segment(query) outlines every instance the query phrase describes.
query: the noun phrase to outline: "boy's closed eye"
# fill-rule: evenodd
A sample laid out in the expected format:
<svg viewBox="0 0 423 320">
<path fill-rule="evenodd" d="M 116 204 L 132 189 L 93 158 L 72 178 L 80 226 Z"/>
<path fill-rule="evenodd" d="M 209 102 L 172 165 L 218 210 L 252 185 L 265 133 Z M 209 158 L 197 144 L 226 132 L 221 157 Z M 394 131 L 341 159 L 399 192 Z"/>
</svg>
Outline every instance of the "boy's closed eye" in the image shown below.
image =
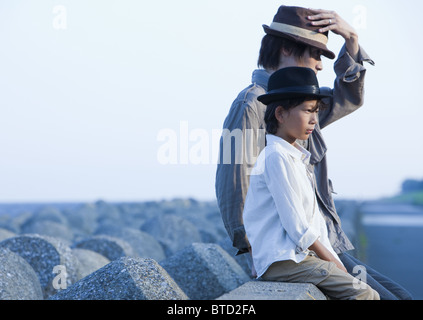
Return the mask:
<svg viewBox="0 0 423 320">
<path fill-rule="evenodd" d="M 307 109 L 306 112 L 311 113 L 318 113 L 319 112 L 319 108 L 314 108 L 312 109 Z"/>
<path fill-rule="evenodd" d="M 318 104 L 317 106 L 305 108 L 307 109 L 304 110 L 308 113 L 318 113 L 320 111 L 320 107 Z"/>
</svg>

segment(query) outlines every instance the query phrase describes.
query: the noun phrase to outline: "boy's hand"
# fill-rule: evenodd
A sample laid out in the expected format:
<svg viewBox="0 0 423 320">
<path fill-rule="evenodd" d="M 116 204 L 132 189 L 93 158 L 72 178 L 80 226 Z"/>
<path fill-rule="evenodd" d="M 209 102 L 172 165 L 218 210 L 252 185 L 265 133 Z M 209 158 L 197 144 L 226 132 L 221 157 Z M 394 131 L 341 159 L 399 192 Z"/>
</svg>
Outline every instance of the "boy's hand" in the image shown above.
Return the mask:
<svg viewBox="0 0 423 320">
<path fill-rule="evenodd" d="M 339 260 L 335 258 L 331 252 L 318 240 L 316 240 L 309 248 L 309 250 L 312 250 L 320 259 L 331 262 L 335 263 L 338 268 L 347 273 L 349 273 L 348 272 L 344 266 Z"/>
<path fill-rule="evenodd" d="M 309 9 L 315 12 L 315 15 L 309 16 L 308 18 L 311 22 L 312 25 L 318 26 L 322 27 L 318 30 L 322 33 L 330 31 L 341 36 L 345 39 L 347 49 L 351 56 L 356 60 L 358 53 L 359 49 L 358 40 L 358 36 L 356 32 L 352 26 L 351 26 L 334 11 L 318 9 Z"/>
<path fill-rule="evenodd" d="M 336 259 L 333 260 L 333 261 L 337 266 L 337 267 L 346 273 L 348 273 L 348 272 L 344 265 L 341 263 Z"/>
</svg>

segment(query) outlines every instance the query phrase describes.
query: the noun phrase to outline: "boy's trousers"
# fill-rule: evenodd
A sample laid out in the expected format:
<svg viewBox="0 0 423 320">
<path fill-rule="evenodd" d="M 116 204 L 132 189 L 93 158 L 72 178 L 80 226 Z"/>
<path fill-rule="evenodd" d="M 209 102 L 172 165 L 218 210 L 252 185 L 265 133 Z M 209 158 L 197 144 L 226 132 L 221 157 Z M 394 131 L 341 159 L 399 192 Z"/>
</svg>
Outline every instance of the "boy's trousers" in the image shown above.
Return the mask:
<svg viewBox="0 0 423 320">
<path fill-rule="evenodd" d="M 291 260 L 276 262 L 272 264 L 261 278 L 266 281 L 294 282 L 295 283 L 311 283 L 315 285 L 325 294 L 331 299 L 346 300 L 379 300 L 380 298 L 378 293 L 365 283 L 338 268 L 335 263 L 322 260 L 313 253 L 310 253 L 302 262 L 298 263 Z"/>
</svg>

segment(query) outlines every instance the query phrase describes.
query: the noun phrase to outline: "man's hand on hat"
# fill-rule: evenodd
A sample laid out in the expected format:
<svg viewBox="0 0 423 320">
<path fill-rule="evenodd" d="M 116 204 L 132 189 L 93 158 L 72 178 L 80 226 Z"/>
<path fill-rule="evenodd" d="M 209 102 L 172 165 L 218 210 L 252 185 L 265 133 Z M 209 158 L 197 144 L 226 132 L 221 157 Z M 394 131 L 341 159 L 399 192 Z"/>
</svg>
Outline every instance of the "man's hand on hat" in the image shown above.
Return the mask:
<svg viewBox="0 0 423 320">
<path fill-rule="evenodd" d="M 347 50 L 354 59 L 357 55 L 359 50 L 358 40 L 358 36 L 354 28 L 350 25 L 341 17 L 334 11 L 319 9 L 309 9 L 317 14 L 307 17 L 311 22 L 311 24 L 320 27 L 319 32 L 323 33 L 328 31 L 332 31 L 332 32 L 341 36 L 345 39 Z"/>
</svg>

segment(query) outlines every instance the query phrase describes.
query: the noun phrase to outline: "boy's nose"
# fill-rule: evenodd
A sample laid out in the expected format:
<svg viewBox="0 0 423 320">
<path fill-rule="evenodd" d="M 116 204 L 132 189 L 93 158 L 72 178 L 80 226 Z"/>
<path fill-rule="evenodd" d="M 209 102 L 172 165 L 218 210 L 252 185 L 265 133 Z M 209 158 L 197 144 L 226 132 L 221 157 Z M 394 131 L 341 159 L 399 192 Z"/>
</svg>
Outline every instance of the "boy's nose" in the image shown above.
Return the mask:
<svg viewBox="0 0 423 320">
<path fill-rule="evenodd" d="M 312 124 L 316 124 L 318 120 L 318 114 L 317 112 L 313 112 L 311 117 L 310 122 Z"/>
</svg>

